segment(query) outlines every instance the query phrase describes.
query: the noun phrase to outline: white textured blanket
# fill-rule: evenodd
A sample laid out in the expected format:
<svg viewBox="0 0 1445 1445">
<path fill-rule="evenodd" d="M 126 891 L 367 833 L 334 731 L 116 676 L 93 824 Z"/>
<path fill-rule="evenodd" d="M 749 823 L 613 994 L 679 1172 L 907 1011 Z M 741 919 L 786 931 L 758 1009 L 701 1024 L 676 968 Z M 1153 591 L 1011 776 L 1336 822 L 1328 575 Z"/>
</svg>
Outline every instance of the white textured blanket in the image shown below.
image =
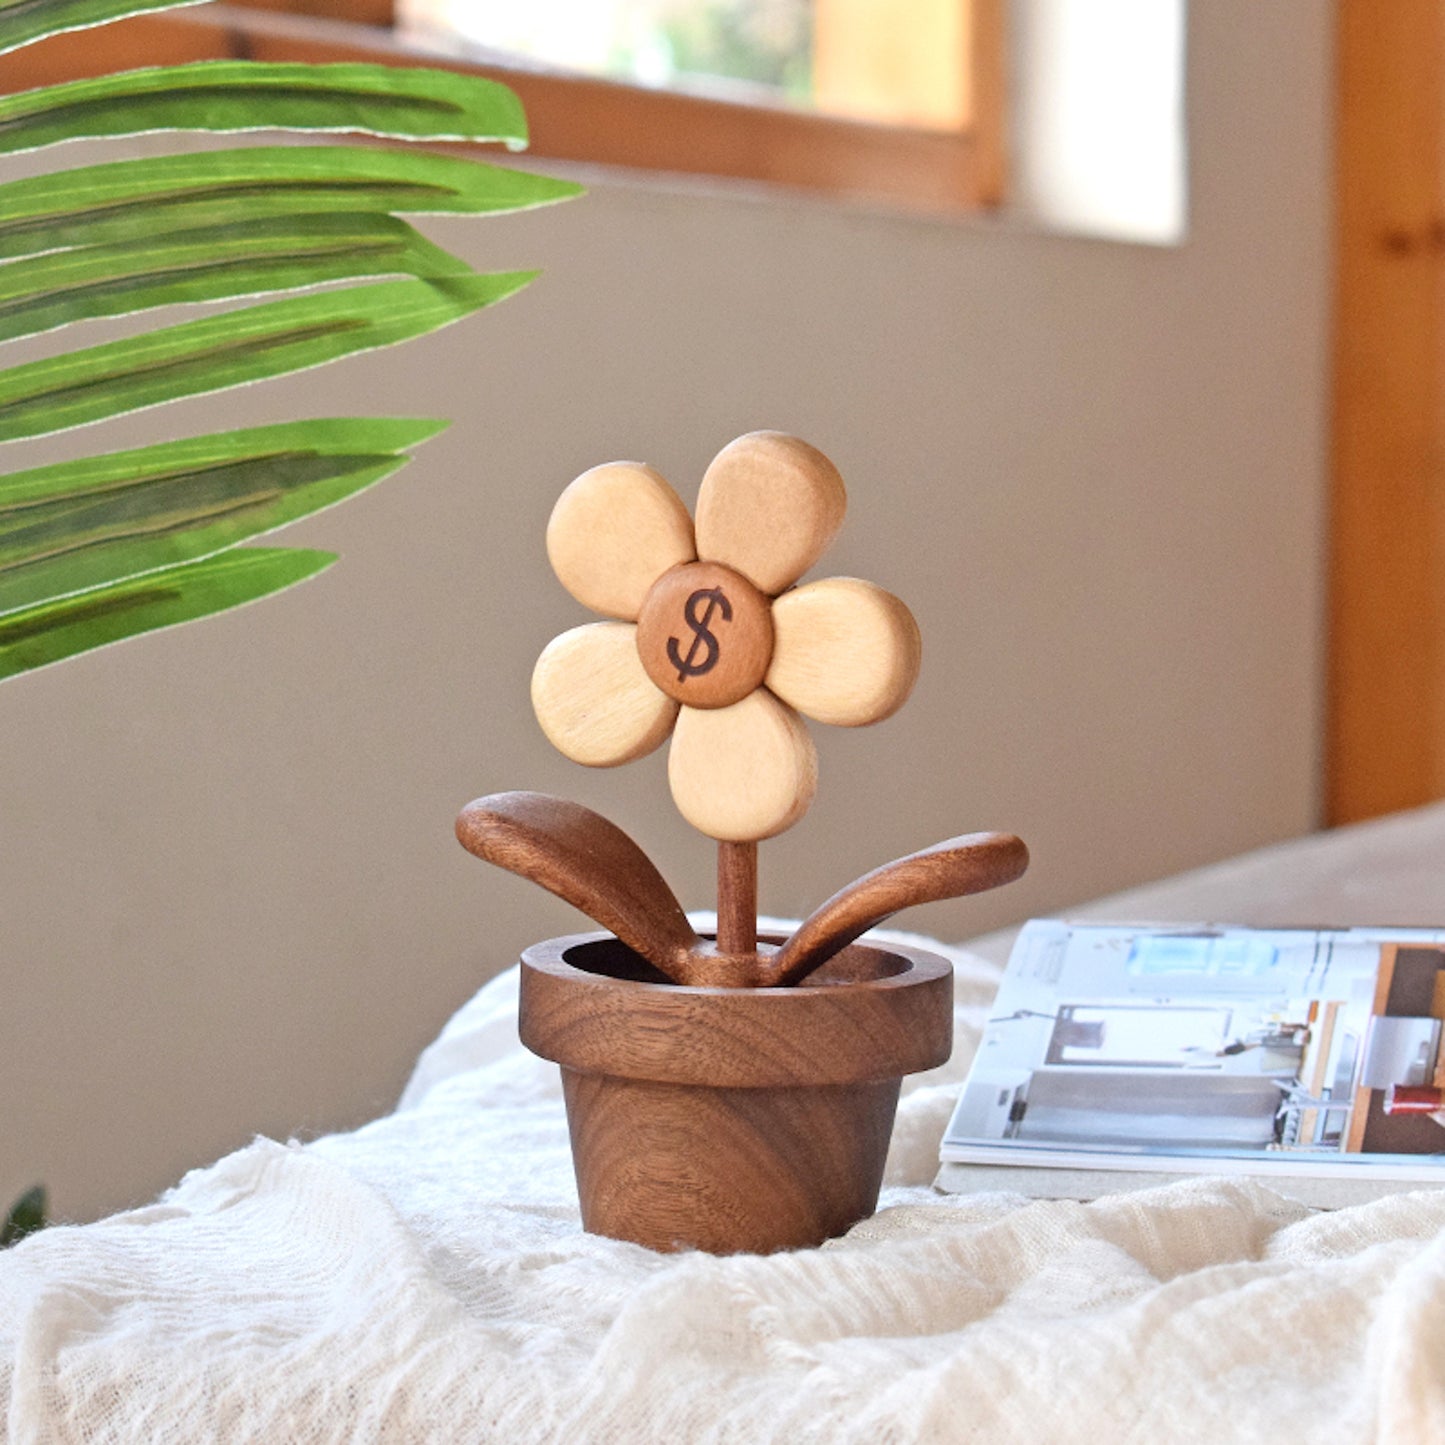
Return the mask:
<svg viewBox="0 0 1445 1445">
<path fill-rule="evenodd" d="M 1407 1194 L 1335 1214 L 1314 1214 L 1261 1188 L 1203 1179 L 1084 1205 L 1003 1196 L 941 1197 L 930 1191 L 938 1139 L 997 979 L 996 965 L 956 949 L 959 1049 L 947 1069 L 907 1083 L 880 1213 L 825 1249 L 775 1257 L 663 1256 L 580 1232 L 555 1069 L 523 1052 L 515 1039 L 515 973 L 494 981 L 460 1012 L 424 1056 L 397 1113 L 359 1131 L 298 1147 L 262 1141 L 186 1179 L 158 1204 L 88 1226 L 47 1230 L 0 1256 L 0 1396 L 11 1441 L 290 1441 L 703 1442 L 1144 1442 L 1445 1442 L 1445 1192 Z"/>
</svg>

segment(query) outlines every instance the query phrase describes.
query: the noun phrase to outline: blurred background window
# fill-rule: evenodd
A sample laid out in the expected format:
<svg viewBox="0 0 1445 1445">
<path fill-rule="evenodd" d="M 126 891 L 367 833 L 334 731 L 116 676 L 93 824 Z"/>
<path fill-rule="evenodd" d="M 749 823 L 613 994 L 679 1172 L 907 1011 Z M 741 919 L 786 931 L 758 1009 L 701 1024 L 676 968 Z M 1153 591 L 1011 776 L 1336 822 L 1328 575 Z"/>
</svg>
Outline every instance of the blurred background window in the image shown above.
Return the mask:
<svg viewBox="0 0 1445 1445">
<path fill-rule="evenodd" d="M 399 18 L 415 36 L 491 60 L 522 58 L 532 64 L 751 104 L 797 107 L 843 118 L 945 131 L 962 129 L 969 121 L 969 0 L 747 0 L 537 0 L 523 8 L 504 0 L 401 0 Z"/>
</svg>

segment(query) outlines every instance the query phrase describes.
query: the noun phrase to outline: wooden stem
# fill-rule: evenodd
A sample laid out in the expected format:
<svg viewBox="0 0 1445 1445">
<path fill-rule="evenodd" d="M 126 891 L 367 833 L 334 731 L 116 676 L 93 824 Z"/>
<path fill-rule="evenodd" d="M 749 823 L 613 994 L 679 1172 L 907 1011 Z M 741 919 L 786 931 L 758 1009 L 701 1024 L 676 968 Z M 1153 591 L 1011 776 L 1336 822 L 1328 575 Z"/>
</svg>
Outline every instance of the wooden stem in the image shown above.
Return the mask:
<svg viewBox="0 0 1445 1445">
<path fill-rule="evenodd" d="M 718 842 L 718 923 L 717 944 L 719 953 L 725 956 L 753 956 L 757 949 L 757 842 Z"/>
</svg>

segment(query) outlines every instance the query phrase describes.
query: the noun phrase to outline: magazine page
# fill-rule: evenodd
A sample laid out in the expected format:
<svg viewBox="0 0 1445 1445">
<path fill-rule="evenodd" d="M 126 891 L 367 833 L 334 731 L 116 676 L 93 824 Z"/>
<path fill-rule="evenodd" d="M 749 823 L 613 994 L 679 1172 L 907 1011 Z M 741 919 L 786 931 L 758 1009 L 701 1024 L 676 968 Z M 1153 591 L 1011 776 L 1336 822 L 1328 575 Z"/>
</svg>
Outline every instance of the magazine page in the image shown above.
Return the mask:
<svg viewBox="0 0 1445 1445">
<path fill-rule="evenodd" d="M 1445 930 L 1254 930 L 1224 927 L 1153 927 L 1034 921 L 1019 937 L 940 1153 L 946 1164 L 1029 1165 L 1072 1170 L 1238 1173 L 1267 1177 L 1367 1174 L 1377 1181 L 1445 1180 L 1445 1062 L 1440 1045 L 1445 1004 Z"/>
</svg>

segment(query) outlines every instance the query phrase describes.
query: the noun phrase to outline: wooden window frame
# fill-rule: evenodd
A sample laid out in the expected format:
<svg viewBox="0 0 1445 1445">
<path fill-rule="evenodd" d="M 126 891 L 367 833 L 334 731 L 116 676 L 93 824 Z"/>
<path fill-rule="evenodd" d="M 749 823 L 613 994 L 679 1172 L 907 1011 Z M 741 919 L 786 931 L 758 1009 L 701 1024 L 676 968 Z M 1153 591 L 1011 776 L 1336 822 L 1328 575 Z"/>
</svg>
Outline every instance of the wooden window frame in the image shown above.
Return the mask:
<svg viewBox="0 0 1445 1445">
<path fill-rule="evenodd" d="M 1338 0 L 1333 467 L 1331 503 L 1330 641 L 1325 776 L 1326 822 L 1348 823 L 1445 797 L 1445 296 L 1445 19 L 1436 0 Z"/>
<path fill-rule="evenodd" d="M 996 205 L 1003 191 L 1003 0 L 967 0 L 970 117 L 963 129 L 947 132 L 868 123 L 530 68 L 462 60 L 403 40 L 391 28 L 391 0 L 255 0 L 244 6 L 216 5 L 138 16 L 95 30 L 68 33 L 0 57 L 0 93 L 133 67 L 209 59 L 364 61 L 436 67 L 494 77 L 513 87 L 526 108 L 532 130 L 530 156 L 639 171 L 761 183 L 813 194 L 934 213 L 957 213 Z"/>
</svg>

